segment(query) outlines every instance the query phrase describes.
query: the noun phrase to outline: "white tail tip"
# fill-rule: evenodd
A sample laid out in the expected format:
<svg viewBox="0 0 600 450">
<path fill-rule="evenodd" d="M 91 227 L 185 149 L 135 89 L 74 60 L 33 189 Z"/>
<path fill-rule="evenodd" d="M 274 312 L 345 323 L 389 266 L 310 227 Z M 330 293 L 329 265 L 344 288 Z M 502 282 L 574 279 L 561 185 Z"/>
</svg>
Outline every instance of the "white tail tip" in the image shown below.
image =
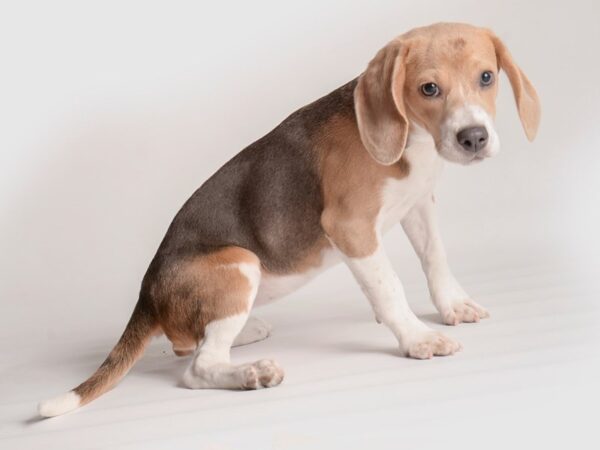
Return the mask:
<svg viewBox="0 0 600 450">
<path fill-rule="evenodd" d="M 43 417 L 52 417 L 64 414 L 73 410 L 79 407 L 81 398 L 78 394 L 73 391 L 70 391 L 65 394 L 42 402 L 38 405 L 38 412 Z"/>
</svg>

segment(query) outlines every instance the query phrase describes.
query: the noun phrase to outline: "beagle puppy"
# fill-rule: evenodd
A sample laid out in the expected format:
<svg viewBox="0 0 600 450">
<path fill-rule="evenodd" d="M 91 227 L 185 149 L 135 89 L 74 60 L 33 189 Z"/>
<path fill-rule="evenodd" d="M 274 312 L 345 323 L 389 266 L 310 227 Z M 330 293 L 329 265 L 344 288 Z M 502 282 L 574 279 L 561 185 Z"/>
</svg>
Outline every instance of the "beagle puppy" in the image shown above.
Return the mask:
<svg viewBox="0 0 600 450">
<path fill-rule="evenodd" d="M 335 263 L 346 263 L 372 306 L 376 319 L 392 331 L 404 356 L 421 359 L 450 355 L 460 350 L 461 344 L 424 324 L 409 308 L 402 285 L 381 245 L 383 233 L 400 222 L 421 261 L 431 297 L 445 324 L 476 322 L 489 315 L 485 309 L 473 301 L 451 273 L 437 226 L 433 191 L 444 160 L 468 165 L 488 158 L 499 152 L 499 139 L 493 124 L 499 72 L 504 69 L 512 87 L 520 119 L 529 141 L 535 137 L 540 118 L 540 105 L 536 91 L 500 39 L 488 30 L 463 24 L 442 23 L 415 29 L 396 38 L 379 51 L 360 76 L 292 114 L 269 133 L 243 150 L 213 175 L 191 196 L 174 218 L 143 279 L 139 299 L 123 334 L 102 365 L 90 378 L 66 394 L 39 404 L 39 414 L 49 417 L 63 414 L 92 401 L 118 383 L 142 354 L 151 337 L 165 333 L 177 355 L 195 355 L 182 380 L 190 388 L 255 389 L 280 385 L 284 372 L 274 361 L 264 360 L 238 365 L 230 363 L 230 347 L 263 339 L 270 333 L 267 324 L 248 316 L 253 307 L 286 295 Z"/>
</svg>

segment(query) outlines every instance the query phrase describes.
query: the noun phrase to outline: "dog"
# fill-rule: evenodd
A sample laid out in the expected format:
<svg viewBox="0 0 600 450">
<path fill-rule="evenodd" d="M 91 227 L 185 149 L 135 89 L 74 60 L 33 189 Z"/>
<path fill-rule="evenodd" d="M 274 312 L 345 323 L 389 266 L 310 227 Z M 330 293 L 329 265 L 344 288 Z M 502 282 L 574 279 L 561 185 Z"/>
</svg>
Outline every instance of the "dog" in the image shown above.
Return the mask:
<svg viewBox="0 0 600 450">
<path fill-rule="evenodd" d="M 388 327 L 395 336 L 404 355 L 421 360 L 455 353 L 462 348 L 457 341 L 429 328 L 409 308 L 402 285 L 381 245 L 382 234 L 399 222 L 420 258 L 432 299 L 445 324 L 452 325 L 488 318 L 488 312 L 469 297 L 450 271 L 436 222 L 433 190 L 444 160 L 467 165 L 492 157 L 499 151 L 499 139 L 493 124 L 500 69 L 508 76 L 527 139 L 534 140 L 540 120 L 540 103 L 535 89 L 500 39 L 489 30 L 464 24 L 439 23 L 407 32 L 385 45 L 357 78 L 290 115 L 272 131 L 237 154 L 200 187 L 176 214 L 143 279 L 138 301 L 120 340 L 96 372 L 72 391 L 38 405 L 41 417 L 57 416 L 87 404 L 114 386 L 141 356 L 151 337 L 165 333 L 177 355 L 195 354 L 182 382 L 190 388 L 255 389 L 279 385 L 283 379 L 283 370 L 271 359 L 233 366 L 230 361 L 230 347 L 262 340 L 270 334 L 268 324 L 249 316 L 252 307 L 281 298 L 337 262 L 346 263 L 371 304 L 376 320 Z"/>
</svg>

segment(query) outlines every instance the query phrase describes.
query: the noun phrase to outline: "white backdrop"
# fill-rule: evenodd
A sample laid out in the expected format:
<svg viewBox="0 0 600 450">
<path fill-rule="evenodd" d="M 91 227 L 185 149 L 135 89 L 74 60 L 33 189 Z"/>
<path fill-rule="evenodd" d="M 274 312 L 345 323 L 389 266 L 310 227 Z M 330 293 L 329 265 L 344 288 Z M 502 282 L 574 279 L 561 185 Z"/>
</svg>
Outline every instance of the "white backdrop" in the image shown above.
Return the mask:
<svg viewBox="0 0 600 450">
<path fill-rule="evenodd" d="M 194 189 L 236 152 L 271 129 L 288 114 L 358 75 L 376 51 L 394 36 L 416 26 L 439 21 L 462 21 L 490 27 L 502 37 L 539 91 L 544 111 L 538 139 L 530 145 L 521 131 L 507 80 L 502 77 L 497 122 L 504 151 L 496 158 L 476 167 L 448 166 L 438 190 L 441 220 L 452 259 L 465 246 L 500 246 L 521 241 L 543 247 L 550 242 L 572 256 L 598 245 L 598 228 L 600 73 L 600 15 L 596 1 L 392 1 L 372 2 L 249 2 L 229 3 L 96 2 L 95 6 L 81 2 L 15 2 L 0 9 L 0 127 L 0 274 L 0 295 L 5 313 L 0 316 L 1 334 L 51 333 L 63 327 L 103 327 L 113 317 L 126 316 L 135 300 L 140 279 L 173 215 Z M 81 318 L 79 323 L 68 323 L 70 313 Z"/>
</svg>

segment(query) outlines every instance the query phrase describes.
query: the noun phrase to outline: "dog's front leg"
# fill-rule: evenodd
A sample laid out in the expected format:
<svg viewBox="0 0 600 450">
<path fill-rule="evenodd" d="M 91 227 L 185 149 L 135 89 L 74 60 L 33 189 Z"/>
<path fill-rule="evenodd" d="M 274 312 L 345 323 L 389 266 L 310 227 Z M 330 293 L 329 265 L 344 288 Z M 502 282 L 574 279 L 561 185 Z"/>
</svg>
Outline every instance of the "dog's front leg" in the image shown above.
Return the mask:
<svg viewBox="0 0 600 450">
<path fill-rule="evenodd" d="M 394 334 L 400 343 L 400 347 L 404 354 L 413 358 L 422 359 L 453 354 L 461 348 L 459 343 L 437 331 L 432 330 L 415 316 L 407 302 L 402 284 L 382 248 L 379 246 L 370 256 L 360 257 L 351 257 L 342 252 L 345 261 L 367 297 L 371 304 L 378 322 L 385 324 Z"/>
<path fill-rule="evenodd" d="M 445 251 L 437 225 L 437 220 L 435 212 L 433 195 L 427 195 L 412 208 L 401 223 L 415 250 L 421 261 L 422 267 L 427 279 L 431 298 L 446 324 L 453 325 L 463 322 L 476 322 L 489 315 L 485 309 L 470 299 L 468 295 L 460 285 L 453 275 L 448 265 Z"/>
</svg>

